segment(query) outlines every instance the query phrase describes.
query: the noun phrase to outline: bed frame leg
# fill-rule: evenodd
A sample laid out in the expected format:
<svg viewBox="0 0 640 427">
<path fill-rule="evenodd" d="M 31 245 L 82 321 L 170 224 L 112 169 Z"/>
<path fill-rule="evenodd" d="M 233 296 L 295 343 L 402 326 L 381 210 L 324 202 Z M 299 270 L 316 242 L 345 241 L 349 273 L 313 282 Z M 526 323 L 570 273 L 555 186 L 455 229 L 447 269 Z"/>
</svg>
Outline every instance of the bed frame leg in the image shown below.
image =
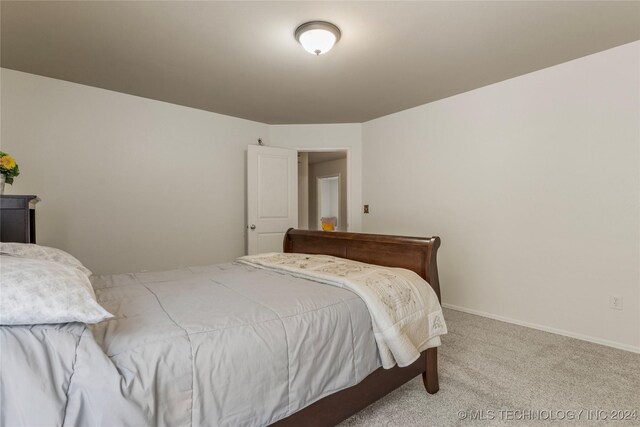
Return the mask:
<svg viewBox="0 0 640 427">
<path fill-rule="evenodd" d="M 435 394 L 439 389 L 438 371 L 437 364 L 437 347 L 433 347 L 426 350 L 426 371 L 422 373 L 423 380 L 425 388 L 429 394 Z"/>
</svg>

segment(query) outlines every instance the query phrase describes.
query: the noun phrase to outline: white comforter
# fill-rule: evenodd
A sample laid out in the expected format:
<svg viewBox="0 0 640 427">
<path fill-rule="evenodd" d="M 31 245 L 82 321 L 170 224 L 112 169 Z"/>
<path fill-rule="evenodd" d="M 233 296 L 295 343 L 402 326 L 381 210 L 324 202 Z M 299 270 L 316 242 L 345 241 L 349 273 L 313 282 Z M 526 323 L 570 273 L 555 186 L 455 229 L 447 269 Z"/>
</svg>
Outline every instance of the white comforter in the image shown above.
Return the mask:
<svg viewBox="0 0 640 427">
<path fill-rule="evenodd" d="M 429 284 L 414 272 L 404 269 L 382 267 L 330 256 L 322 255 L 268 253 L 242 257 L 237 261 L 254 266 L 287 273 L 339 287 L 347 288 L 357 294 L 366 304 L 370 313 L 375 337 L 383 367 L 389 369 L 396 364 L 401 367 L 407 366 L 414 362 L 425 349 L 441 345 L 440 336 L 448 332 L 437 296 Z"/>
</svg>

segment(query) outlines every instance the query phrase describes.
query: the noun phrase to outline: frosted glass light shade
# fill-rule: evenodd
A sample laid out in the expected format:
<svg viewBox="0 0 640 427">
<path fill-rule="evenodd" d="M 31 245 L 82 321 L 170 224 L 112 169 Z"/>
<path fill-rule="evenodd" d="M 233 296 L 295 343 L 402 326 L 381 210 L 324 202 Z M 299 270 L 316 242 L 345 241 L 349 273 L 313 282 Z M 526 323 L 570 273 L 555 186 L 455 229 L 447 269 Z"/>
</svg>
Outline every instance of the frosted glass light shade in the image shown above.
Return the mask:
<svg viewBox="0 0 640 427">
<path fill-rule="evenodd" d="M 304 49 L 310 53 L 317 55 L 323 54 L 330 50 L 339 39 L 340 37 L 340 30 L 334 25 L 330 23 L 321 21 L 313 21 L 301 25 L 296 29 L 295 34 L 296 39 L 300 42 Z"/>
</svg>

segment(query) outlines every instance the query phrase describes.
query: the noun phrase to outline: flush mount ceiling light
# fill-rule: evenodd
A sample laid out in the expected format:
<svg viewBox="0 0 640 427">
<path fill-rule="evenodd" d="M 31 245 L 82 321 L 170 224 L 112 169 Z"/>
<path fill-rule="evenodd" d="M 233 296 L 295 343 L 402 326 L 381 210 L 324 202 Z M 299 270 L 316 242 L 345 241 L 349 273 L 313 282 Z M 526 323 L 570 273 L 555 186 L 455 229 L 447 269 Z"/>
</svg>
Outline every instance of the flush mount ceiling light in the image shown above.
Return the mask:
<svg viewBox="0 0 640 427">
<path fill-rule="evenodd" d="M 341 33 L 338 27 L 328 22 L 322 21 L 313 21 L 302 24 L 295 30 L 295 38 L 302 45 L 304 49 L 310 53 L 318 55 L 323 54 L 330 50 L 339 39 L 340 39 Z"/>
</svg>

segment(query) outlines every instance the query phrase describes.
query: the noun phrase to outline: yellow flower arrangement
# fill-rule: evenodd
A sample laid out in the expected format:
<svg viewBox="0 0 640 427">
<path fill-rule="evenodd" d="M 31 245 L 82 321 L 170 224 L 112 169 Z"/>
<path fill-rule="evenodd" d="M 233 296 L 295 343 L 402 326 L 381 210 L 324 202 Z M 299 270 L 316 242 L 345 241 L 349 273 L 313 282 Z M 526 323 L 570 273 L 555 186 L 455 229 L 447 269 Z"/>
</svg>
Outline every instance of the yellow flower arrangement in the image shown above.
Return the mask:
<svg viewBox="0 0 640 427">
<path fill-rule="evenodd" d="M 20 174 L 19 168 L 14 158 L 4 152 L 0 151 L 0 172 L 5 178 L 5 182 L 8 184 L 12 184 L 15 177 Z"/>
<path fill-rule="evenodd" d="M 0 167 L 1 167 L 7 170 L 13 169 L 16 165 L 16 163 L 14 159 L 10 156 L 6 155 L 0 158 Z"/>
</svg>

